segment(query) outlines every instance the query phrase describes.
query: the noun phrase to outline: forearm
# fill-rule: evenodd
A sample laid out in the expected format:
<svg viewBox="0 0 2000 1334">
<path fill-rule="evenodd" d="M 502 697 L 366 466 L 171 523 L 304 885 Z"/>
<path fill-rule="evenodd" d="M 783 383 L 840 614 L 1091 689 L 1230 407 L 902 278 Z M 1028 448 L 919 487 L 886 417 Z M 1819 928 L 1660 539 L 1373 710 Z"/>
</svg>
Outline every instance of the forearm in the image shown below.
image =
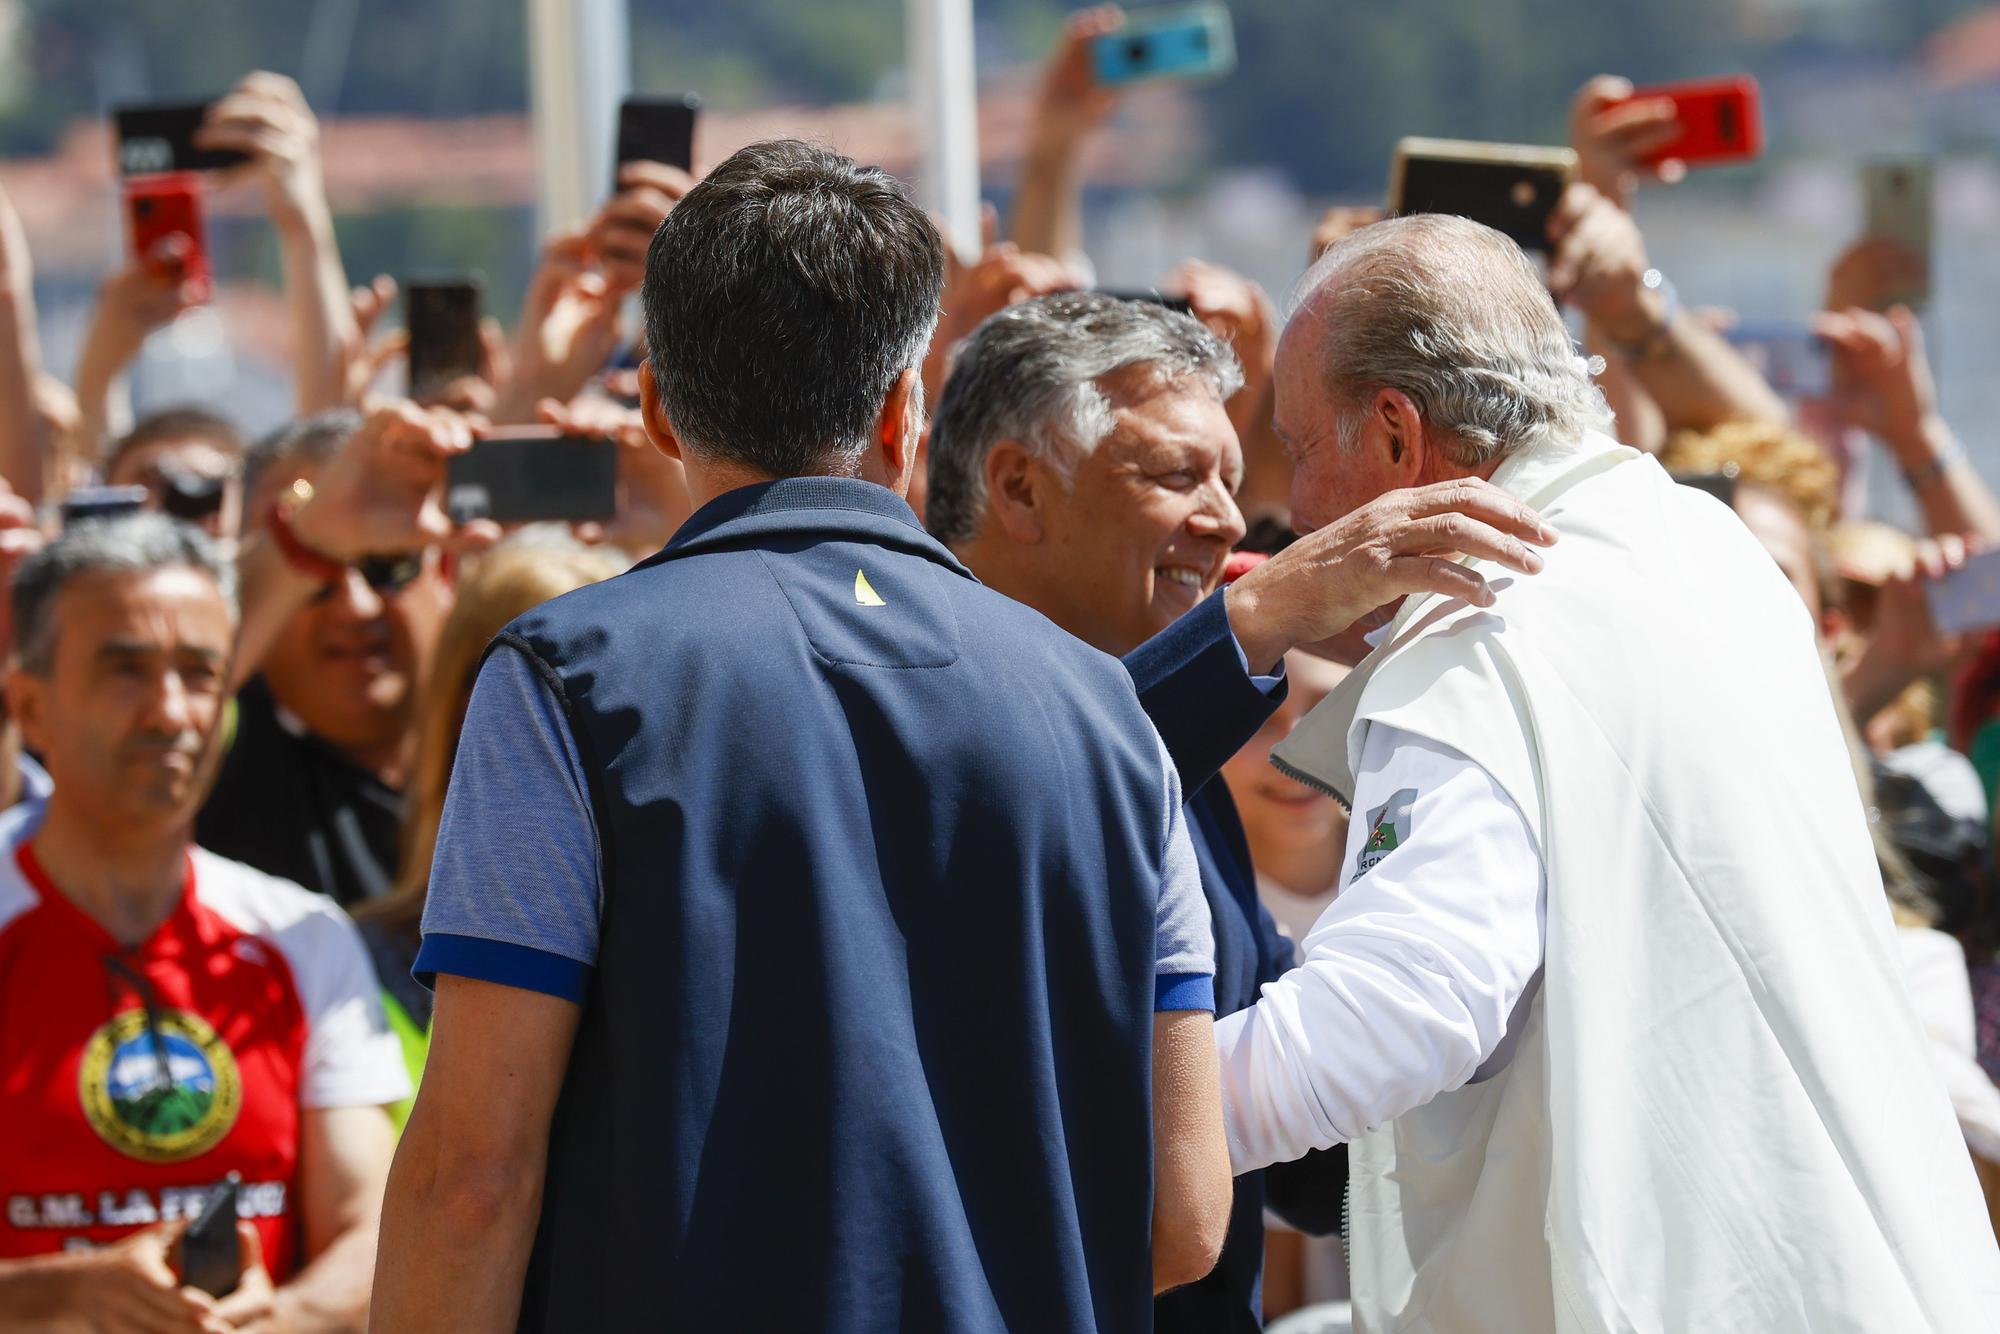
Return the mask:
<svg viewBox="0 0 2000 1334">
<path fill-rule="evenodd" d="M 241 615 L 232 676 L 232 690 L 255 675 L 265 654 L 289 620 L 322 586 L 292 566 L 268 534 L 259 531 L 245 539 L 237 560 Z"/>
<path fill-rule="evenodd" d="M 53 1255 L 20 1259 L 0 1260 L 0 1328 L 15 1329 L 59 1330 L 83 1327 L 83 1313 L 75 1308 L 73 1286 L 70 1280 L 73 1263 L 66 1255 Z"/>
<path fill-rule="evenodd" d="M 86 466 L 94 466 L 102 459 L 106 442 L 119 432 L 131 413 L 124 397 L 123 372 L 137 349 L 123 347 L 93 328 L 80 355 L 73 387 L 78 403 L 78 425 L 65 443 L 65 454 Z"/>
<path fill-rule="evenodd" d="M 1887 441 L 1901 471 L 1910 482 L 1930 535 L 1956 534 L 1974 537 L 1982 545 L 2000 545 L 2000 501 L 1971 463 L 1950 428 L 1941 417 L 1932 412 L 1899 438 Z"/>
<path fill-rule="evenodd" d="M 1704 430 L 1733 421 L 1767 421 L 1783 424 L 1791 419 L 1784 403 L 1757 372 L 1724 338 L 1679 312 L 1655 333 L 1623 337 L 1617 330 L 1592 330 L 1621 351 L 1625 370 L 1660 410 L 1666 430 Z"/>
<path fill-rule="evenodd" d="M 346 405 L 348 393 L 346 379 L 349 359 L 359 351 L 360 337 L 354 318 L 347 277 L 339 253 L 331 212 L 321 191 L 310 191 L 299 201 L 274 209 L 285 286 L 294 332 L 295 395 L 301 416 Z"/>
<path fill-rule="evenodd" d="M 276 1328 L 284 1334 L 358 1334 L 368 1327 L 371 1283 L 375 1264 L 378 1221 L 372 1214 L 332 1241 L 290 1282 L 276 1290 Z"/>
<path fill-rule="evenodd" d="M 1081 194 L 1083 141 L 1056 131 L 1038 129 L 1033 136 L 1013 205 L 1011 238 L 1021 250 L 1067 260 L 1083 254 Z"/>
<path fill-rule="evenodd" d="M 1620 442 L 1649 454 L 1658 454 L 1664 446 L 1667 434 L 1665 418 L 1660 408 L 1628 368 L 1624 354 L 1600 340 L 1588 346 L 1589 350 L 1603 357 L 1604 371 L 1597 377 L 1599 386 L 1614 416 L 1616 435 Z"/>
<path fill-rule="evenodd" d="M 47 490 L 46 472 L 53 443 L 36 407 L 36 386 L 40 365 L 33 304 L 10 293 L 0 293 L 0 473 L 17 495 L 37 505 Z"/>
<path fill-rule="evenodd" d="M 384 1331 L 500 1331 L 516 1327 L 523 1279 L 536 1230 L 542 1187 L 542 1161 L 469 1170 L 457 1169 L 407 1134 L 391 1174 L 374 1279 L 371 1328 Z M 424 1111 L 421 1101 L 409 1128 L 418 1133 Z"/>
</svg>

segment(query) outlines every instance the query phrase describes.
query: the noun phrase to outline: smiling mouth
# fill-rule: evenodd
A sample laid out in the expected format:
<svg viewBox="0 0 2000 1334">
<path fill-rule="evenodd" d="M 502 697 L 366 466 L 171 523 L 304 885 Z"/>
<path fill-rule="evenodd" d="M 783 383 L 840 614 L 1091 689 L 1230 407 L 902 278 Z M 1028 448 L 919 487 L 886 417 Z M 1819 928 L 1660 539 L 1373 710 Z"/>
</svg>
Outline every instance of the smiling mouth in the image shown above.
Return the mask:
<svg viewBox="0 0 2000 1334">
<path fill-rule="evenodd" d="M 1198 595 L 1204 590 L 1208 582 L 1206 572 L 1195 568 L 1182 566 L 1160 566 L 1155 568 L 1156 582 L 1165 582 L 1186 588 Z"/>
</svg>

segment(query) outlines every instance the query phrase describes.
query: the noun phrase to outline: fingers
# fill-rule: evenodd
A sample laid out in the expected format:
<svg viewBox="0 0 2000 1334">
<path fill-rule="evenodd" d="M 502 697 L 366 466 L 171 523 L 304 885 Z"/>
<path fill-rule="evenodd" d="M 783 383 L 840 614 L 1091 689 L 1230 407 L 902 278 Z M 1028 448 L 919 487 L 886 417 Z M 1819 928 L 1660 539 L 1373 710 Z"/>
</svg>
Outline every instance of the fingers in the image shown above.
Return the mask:
<svg viewBox="0 0 2000 1334">
<path fill-rule="evenodd" d="M 1605 198 L 1595 187 L 1586 182 L 1576 181 L 1566 187 L 1555 210 L 1551 213 L 1547 226 L 1547 235 L 1552 245 L 1559 246 L 1592 210 Z"/>
<path fill-rule="evenodd" d="M 618 172 L 618 181 L 621 191 L 649 190 L 666 196 L 670 203 L 684 197 L 696 184 L 696 178 L 687 171 L 669 164 L 643 160 L 632 160 L 621 165 Z"/>
<path fill-rule="evenodd" d="M 385 310 L 394 303 L 398 290 L 396 282 L 389 274 L 379 274 L 367 286 L 354 288 L 350 296 L 351 306 L 358 330 L 365 338 L 371 332 Z"/>
<path fill-rule="evenodd" d="M 1484 577 L 1447 558 L 1434 556 L 1403 556 L 1392 561 L 1386 576 L 1397 597 L 1433 593 L 1458 599 L 1479 607 L 1490 607 L 1496 598 Z"/>
<path fill-rule="evenodd" d="M 1604 74 L 1588 79 L 1577 92 L 1573 104 L 1573 114 L 1578 120 L 1594 115 L 1610 105 L 1631 98 L 1635 86 L 1623 76 Z"/>
<path fill-rule="evenodd" d="M 1491 560 L 1526 574 L 1539 573 L 1544 564 L 1543 558 L 1523 541 L 1463 514 L 1445 514 L 1414 521 L 1391 535 L 1390 548 L 1395 555 L 1438 555 L 1450 560 L 1454 555 Z"/>
<path fill-rule="evenodd" d="M 982 251 L 992 248 L 999 242 L 1000 217 L 997 208 L 991 201 L 982 201 L 980 207 L 980 217 L 979 226 Z"/>
<path fill-rule="evenodd" d="M 1545 522 L 1537 512 L 1498 487 L 1475 477 L 1433 484 L 1398 494 L 1411 520 L 1449 513 L 1465 515 L 1508 535 L 1542 546 L 1554 545 L 1558 538 L 1556 530 Z"/>
</svg>

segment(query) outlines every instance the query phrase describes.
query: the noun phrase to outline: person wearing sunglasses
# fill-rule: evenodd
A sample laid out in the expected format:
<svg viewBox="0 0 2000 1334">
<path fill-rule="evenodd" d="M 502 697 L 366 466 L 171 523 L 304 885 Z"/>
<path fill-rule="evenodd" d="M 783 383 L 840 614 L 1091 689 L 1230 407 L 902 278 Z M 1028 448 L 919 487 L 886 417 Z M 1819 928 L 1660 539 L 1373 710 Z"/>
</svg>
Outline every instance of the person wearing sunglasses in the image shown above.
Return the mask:
<svg viewBox="0 0 2000 1334">
<path fill-rule="evenodd" d="M 256 445 L 248 459 L 247 493 L 253 522 L 243 553 L 245 611 L 235 727 L 197 830 L 204 845 L 350 905 L 387 894 L 396 881 L 403 791 L 413 752 L 422 680 L 454 597 L 448 562 L 440 542 L 453 528 L 436 503 L 446 452 L 470 446 L 470 434 L 458 417 L 399 403 L 365 417 L 347 410 L 311 417 Z"/>
<path fill-rule="evenodd" d="M 150 496 L 148 507 L 190 522 L 213 537 L 234 542 L 243 528 L 241 473 L 246 444 L 240 431 L 226 419 L 199 408 L 175 408 L 146 416 L 112 446 L 104 460 L 103 475 L 108 486 L 145 486 Z"/>
</svg>

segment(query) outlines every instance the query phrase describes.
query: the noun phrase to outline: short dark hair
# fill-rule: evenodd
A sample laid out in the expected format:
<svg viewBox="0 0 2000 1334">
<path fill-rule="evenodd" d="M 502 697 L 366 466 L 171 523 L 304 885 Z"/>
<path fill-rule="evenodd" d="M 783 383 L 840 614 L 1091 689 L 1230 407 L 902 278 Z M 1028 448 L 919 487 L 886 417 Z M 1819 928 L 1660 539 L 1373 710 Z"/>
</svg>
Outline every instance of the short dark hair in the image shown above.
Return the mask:
<svg viewBox="0 0 2000 1334">
<path fill-rule="evenodd" d="M 263 475 L 276 465 L 297 460 L 319 465 L 328 461 L 362 425 L 363 415 L 353 408 L 337 408 L 323 411 L 291 422 L 257 441 L 246 452 L 244 468 L 244 493 L 247 498 L 253 496 Z"/>
<path fill-rule="evenodd" d="M 166 440 L 197 440 L 210 445 L 233 461 L 240 461 L 245 453 L 246 443 L 243 433 L 228 419 L 200 407 L 182 406 L 151 413 L 141 419 L 106 452 L 102 471 L 106 477 L 112 476 L 123 457 L 141 448 Z"/>
<path fill-rule="evenodd" d="M 190 568 L 212 577 L 233 612 L 237 610 L 236 568 L 210 536 L 191 524 L 157 513 L 144 512 L 77 522 L 23 562 L 15 574 L 10 590 L 16 652 L 24 670 L 46 677 L 52 669 L 56 634 L 55 601 L 62 590 L 73 578 L 99 572 L 136 573 L 168 568 Z"/>
<path fill-rule="evenodd" d="M 943 245 L 934 226 L 893 176 L 817 146 L 790 139 L 751 144 L 728 158 L 676 204 L 650 243 L 643 294 L 651 370 L 668 419 L 683 448 L 780 477 L 836 471 L 861 455 L 886 397 L 901 372 L 921 364 L 941 309 Z"/>
</svg>

